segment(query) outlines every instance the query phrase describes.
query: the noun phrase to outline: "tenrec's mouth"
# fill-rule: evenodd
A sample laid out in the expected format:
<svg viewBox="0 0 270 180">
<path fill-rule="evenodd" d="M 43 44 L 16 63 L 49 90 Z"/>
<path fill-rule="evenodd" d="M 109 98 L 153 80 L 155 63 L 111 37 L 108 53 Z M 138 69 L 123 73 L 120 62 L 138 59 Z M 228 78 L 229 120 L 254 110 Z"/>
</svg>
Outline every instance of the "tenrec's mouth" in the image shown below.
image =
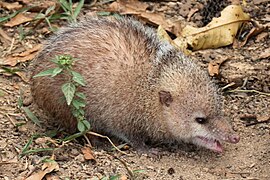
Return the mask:
<svg viewBox="0 0 270 180">
<path fill-rule="evenodd" d="M 212 139 L 200 136 L 197 136 L 196 138 L 197 144 L 198 144 L 206 148 L 214 151 L 217 152 L 221 153 L 223 150 L 223 148 L 219 140 L 216 139 Z"/>
</svg>

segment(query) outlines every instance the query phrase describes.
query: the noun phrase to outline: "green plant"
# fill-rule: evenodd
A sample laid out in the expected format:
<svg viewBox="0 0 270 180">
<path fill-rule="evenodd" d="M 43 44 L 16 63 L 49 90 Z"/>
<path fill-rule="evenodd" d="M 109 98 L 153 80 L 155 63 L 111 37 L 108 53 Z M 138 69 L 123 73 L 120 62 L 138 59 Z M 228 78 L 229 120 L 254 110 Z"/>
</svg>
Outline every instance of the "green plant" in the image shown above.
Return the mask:
<svg viewBox="0 0 270 180">
<path fill-rule="evenodd" d="M 77 17 L 79 14 L 84 3 L 84 0 L 80 0 L 77 6 L 73 9 L 73 5 L 72 0 L 59 0 L 59 2 L 61 6 L 61 7 L 64 11 L 64 13 L 62 13 L 63 17 L 62 15 L 61 19 L 65 19 L 69 21 L 70 22 L 76 22 Z"/>
<path fill-rule="evenodd" d="M 35 17 L 35 20 L 39 20 L 39 22 L 43 20 L 45 20 L 48 25 L 50 29 L 50 30 L 55 31 L 57 30 L 57 28 L 52 26 L 51 22 L 58 19 L 65 19 L 69 22 L 72 23 L 77 21 L 77 17 L 79 14 L 84 3 L 84 0 L 81 0 L 75 8 L 73 8 L 73 4 L 71 0 L 59 0 L 59 3 L 64 12 L 63 13 L 59 13 L 59 7 L 57 10 L 54 5 L 50 7 L 44 12 L 45 13 L 41 12 Z"/>
<path fill-rule="evenodd" d="M 77 120 L 78 122 L 77 126 L 78 130 L 82 133 L 77 134 L 74 134 L 75 137 L 79 136 L 84 133 L 90 129 L 90 124 L 85 118 L 85 113 L 83 108 L 87 105 L 85 101 L 86 97 L 84 93 L 80 92 L 78 92 L 78 87 L 83 86 L 85 86 L 85 82 L 83 77 L 77 72 L 73 71 L 73 66 L 76 60 L 72 56 L 68 55 L 57 55 L 52 61 L 56 66 L 56 68 L 45 70 L 34 76 L 34 78 L 44 76 L 51 76 L 52 78 L 58 75 L 64 74 L 69 76 L 67 82 L 62 85 L 61 89 L 68 105 L 71 106 L 72 112 L 72 113 Z"/>
<path fill-rule="evenodd" d="M 31 5 L 30 7 L 26 7 L 12 13 L 12 14 L 2 17 L 0 17 L 0 23 L 2 23 L 9 20 L 14 17 L 20 13 L 25 12 L 32 8 Z"/>
<path fill-rule="evenodd" d="M 60 19 L 61 17 L 61 15 L 59 14 L 53 13 L 54 9 L 55 11 L 55 6 L 52 6 L 50 7 L 47 9 L 46 9 L 45 13 L 40 12 L 35 18 L 35 20 L 42 20 L 44 19 L 47 23 L 49 27 L 52 31 L 54 31 L 57 29 L 51 25 L 51 21 L 56 19 Z"/>
</svg>

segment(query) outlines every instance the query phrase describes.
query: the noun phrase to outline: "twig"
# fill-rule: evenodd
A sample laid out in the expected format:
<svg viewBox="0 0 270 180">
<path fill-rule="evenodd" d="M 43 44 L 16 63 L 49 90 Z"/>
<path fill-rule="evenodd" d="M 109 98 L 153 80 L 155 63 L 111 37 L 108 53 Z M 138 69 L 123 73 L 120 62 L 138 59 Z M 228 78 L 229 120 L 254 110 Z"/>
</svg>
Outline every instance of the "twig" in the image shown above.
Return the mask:
<svg viewBox="0 0 270 180">
<path fill-rule="evenodd" d="M 114 158 L 118 160 L 123 164 L 127 171 L 130 176 L 131 179 L 133 179 L 134 175 L 135 174 L 131 171 L 126 162 L 114 155 L 112 155 Z"/>
<path fill-rule="evenodd" d="M 228 88 L 235 85 L 235 83 L 233 82 L 231 83 L 230 83 L 220 89 L 223 91 Z"/>
<path fill-rule="evenodd" d="M 17 164 L 19 162 L 12 162 L 2 161 L 1 163 L 0 161 L 0 165 L 11 164 Z"/>
<path fill-rule="evenodd" d="M 86 133 L 92 135 L 99 137 L 107 139 L 114 148 L 121 153 L 126 155 L 128 154 L 122 151 L 117 147 L 116 147 L 109 137 L 102 135 L 91 131 Z"/>
<path fill-rule="evenodd" d="M 83 135 L 87 142 L 90 146 L 92 148 L 93 147 L 89 139 L 86 135 Z"/>
<path fill-rule="evenodd" d="M 252 93 L 257 93 L 263 95 L 270 96 L 270 93 L 261 92 L 256 90 L 245 90 L 239 89 L 236 89 L 232 90 L 226 91 L 230 93 L 237 92 Z"/>
<path fill-rule="evenodd" d="M 247 76 L 245 79 L 244 77 L 244 81 L 241 87 L 242 88 L 244 88 L 247 84 L 248 80 Z"/>
<path fill-rule="evenodd" d="M 9 49 L 8 52 L 9 53 L 10 53 L 14 45 L 15 39 L 16 38 L 13 38 Z"/>
<path fill-rule="evenodd" d="M 8 118 L 10 122 L 11 122 L 14 127 L 16 127 L 16 125 L 12 119 L 8 114 L 5 114 Z"/>
<path fill-rule="evenodd" d="M 270 122 L 270 119 L 269 119 L 265 121 L 259 121 L 253 122 L 246 124 L 246 127 L 259 124 L 263 123 L 267 123 Z"/>
</svg>

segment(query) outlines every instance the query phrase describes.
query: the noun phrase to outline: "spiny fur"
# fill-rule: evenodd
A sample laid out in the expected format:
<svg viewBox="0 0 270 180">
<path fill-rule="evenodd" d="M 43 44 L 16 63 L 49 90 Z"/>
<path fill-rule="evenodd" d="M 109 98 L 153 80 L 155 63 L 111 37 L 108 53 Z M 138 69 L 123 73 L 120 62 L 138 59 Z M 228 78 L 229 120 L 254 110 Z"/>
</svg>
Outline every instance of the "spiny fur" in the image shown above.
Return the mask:
<svg viewBox="0 0 270 180">
<path fill-rule="evenodd" d="M 55 66 L 51 61 L 56 55 L 69 54 L 78 59 L 74 67 L 85 79 L 87 83 L 86 87 L 79 89 L 87 95 L 86 117 L 90 121 L 93 131 L 115 136 L 133 144 L 149 141 L 167 142 L 184 140 L 190 142 L 195 135 L 202 134 L 221 139 L 226 137 L 230 132 L 230 128 L 226 120 L 218 119 L 222 117 L 220 97 L 215 86 L 204 71 L 196 64 L 166 42 L 159 40 L 153 29 L 144 26 L 135 20 L 126 18 L 113 19 L 103 18 L 90 18 L 62 29 L 45 43 L 43 49 L 35 60 L 33 75 Z M 32 88 L 33 97 L 39 106 L 50 113 L 57 121 L 72 132 L 76 131 L 77 124 L 64 100 L 61 88 L 66 79 L 65 75 L 61 75 L 54 78 L 46 77 L 34 78 Z M 192 117 L 195 112 L 202 112 L 211 118 L 208 127 L 198 126 Z M 174 105 L 166 107 L 160 103 L 158 92 L 165 90 L 171 92 Z"/>
</svg>

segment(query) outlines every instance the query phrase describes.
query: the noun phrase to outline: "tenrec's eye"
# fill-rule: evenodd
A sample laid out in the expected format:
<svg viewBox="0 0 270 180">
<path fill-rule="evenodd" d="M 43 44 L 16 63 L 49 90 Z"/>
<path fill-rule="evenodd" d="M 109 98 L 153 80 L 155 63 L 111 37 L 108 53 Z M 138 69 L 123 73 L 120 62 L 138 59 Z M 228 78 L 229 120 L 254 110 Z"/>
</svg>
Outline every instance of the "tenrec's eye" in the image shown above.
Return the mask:
<svg viewBox="0 0 270 180">
<path fill-rule="evenodd" d="M 203 117 L 198 117 L 195 119 L 197 123 L 198 122 L 200 124 L 205 124 L 207 121 L 207 119 Z"/>
</svg>

